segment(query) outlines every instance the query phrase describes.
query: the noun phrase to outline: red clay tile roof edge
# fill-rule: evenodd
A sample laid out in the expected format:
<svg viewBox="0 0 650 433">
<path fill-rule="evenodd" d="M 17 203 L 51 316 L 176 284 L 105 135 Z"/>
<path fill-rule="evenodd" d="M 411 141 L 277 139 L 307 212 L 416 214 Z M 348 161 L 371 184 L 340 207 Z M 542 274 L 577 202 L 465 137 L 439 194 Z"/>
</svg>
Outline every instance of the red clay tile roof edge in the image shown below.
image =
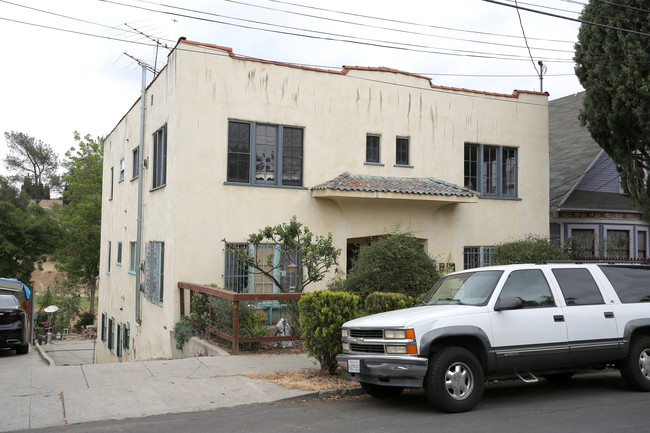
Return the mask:
<svg viewBox="0 0 650 433">
<path fill-rule="evenodd" d="M 182 42 L 187 44 L 212 48 L 228 52 L 230 57 L 237 60 L 243 60 L 275 65 L 298 69 L 336 74 L 345 75 L 351 70 L 359 70 L 395 73 L 424 79 L 428 81 L 431 88 L 435 89 L 465 92 L 493 96 L 513 98 L 518 98 L 520 94 L 544 95 L 549 96 L 549 92 L 540 92 L 515 89 L 512 94 L 506 94 L 491 92 L 462 88 L 434 85 L 429 77 L 386 67 L 343 66 L 343 69 L 339 71 L 335 70 L 305 66 L 289 63 L 272 61 L 250 57 L 242 56 L 234 54 L 233 49 L 228 47 L 188 40 L 184 38 L 180 38 L 175 48 Z"/>
</svg>

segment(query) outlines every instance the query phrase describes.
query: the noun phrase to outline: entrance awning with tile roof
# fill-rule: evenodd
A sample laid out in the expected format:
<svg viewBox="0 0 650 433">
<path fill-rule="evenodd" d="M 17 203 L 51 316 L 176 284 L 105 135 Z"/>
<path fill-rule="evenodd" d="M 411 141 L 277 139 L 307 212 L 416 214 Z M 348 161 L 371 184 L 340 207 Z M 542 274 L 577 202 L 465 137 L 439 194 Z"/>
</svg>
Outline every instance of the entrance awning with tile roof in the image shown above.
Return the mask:
<svg viewBox="0 0 650 433">
<path fill-rule="evenodd" d="M 450 204 L 455 203 L 478 203 L 478 194 L 468 188 L 462 187 L 433 178 L 422 178 L 388 177 L 343 173 L 334 179 L 312 187 L 312 197 L 336 199 L 344 198 L 405 200 L 426 201 Z"/>
</svg>

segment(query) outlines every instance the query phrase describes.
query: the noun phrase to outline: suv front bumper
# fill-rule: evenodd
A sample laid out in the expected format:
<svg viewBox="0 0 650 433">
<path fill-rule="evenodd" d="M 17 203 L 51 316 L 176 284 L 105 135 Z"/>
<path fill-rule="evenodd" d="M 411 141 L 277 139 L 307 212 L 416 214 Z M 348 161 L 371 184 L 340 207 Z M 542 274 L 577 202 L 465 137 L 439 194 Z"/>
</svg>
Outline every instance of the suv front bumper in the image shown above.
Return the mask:
<svg viewBox="0 0 650 433">
<path fill-rule="evenodd" d="M 343 353 L 336 356 L 337 362 L 345 362 L 349 366 L 352 360 L 354 365 L 358 361 L 359 372 L 350 372 L 348 368 L 348 378 L 356 381 L 386 386 L 398 386 L 416 388 L 422 388 L 428 365 L 428 359 L 414 356 L 393 356 Z"/>
</svg>

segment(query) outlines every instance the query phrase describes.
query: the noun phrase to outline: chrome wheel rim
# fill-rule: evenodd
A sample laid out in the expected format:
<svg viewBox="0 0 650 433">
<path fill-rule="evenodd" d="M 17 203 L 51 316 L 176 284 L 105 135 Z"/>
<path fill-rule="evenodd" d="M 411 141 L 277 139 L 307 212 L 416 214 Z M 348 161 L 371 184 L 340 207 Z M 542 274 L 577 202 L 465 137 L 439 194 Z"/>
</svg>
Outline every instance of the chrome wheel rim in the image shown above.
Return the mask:
<svg viewBox="0 0 650 433">
<path fill-rule="evenodd" d="M 639 360 L 639 365 L 641 374 L 646 378 L 644 379 L 650 380 L 650 349 L 646 349 L 641 352 Z"/>
<path fill-rule="evenodd" d="M 474 384 L 473 374 L 466 364 L 460 362 L 456 362 L 447 369 L 445 376 L 445 387 L 450 397 L 456 400 L 464 400 L 471 394 Z"/>
</svg>

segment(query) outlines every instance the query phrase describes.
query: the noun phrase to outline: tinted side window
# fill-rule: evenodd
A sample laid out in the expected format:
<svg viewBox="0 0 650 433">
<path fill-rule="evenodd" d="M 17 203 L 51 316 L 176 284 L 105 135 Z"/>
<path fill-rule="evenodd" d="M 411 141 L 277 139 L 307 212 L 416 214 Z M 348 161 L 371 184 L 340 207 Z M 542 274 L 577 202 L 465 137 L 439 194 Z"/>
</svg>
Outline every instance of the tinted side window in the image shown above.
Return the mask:
<svg viewBox="0 0 650 433">
<path fill-rule="evenodd" d="M 565 300 L 568 306 L 577 305 L 583 305 L 604 304 L 602 296 L 596 283 L 588 270 L 583 268 L 553 269 L 552 271 L 559 284 Z"/>
<path fill-rule="evenodd" d="M 542 272 L 536 268 L 529 270 L 523 270 L 513 271 L 508 277 L 500 294 L 499 299 L 508 298 L 521 298 L 524 308 L 531 307 L 555 306 L 555 303 L 548 284 Z"/>
<path fill-rule="evenodd" d="M 650 302 L 650 267 L 620 266 L 608 266 L 602 265 L 600 268 L 606 276 L 612 285 L 622 303 Z"/>
</svg>

